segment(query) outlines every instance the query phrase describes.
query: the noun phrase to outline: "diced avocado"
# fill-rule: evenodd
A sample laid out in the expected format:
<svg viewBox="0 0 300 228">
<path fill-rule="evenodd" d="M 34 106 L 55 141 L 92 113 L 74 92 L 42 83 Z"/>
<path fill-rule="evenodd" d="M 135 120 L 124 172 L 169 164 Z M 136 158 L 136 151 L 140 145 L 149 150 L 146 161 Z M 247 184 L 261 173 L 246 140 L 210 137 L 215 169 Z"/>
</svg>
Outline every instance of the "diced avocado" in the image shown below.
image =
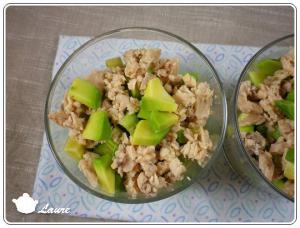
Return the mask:
<svg viewBox="0 0 300 228">
<path fill-rule="evenodd" d="M 66 142 L 64 147 L 64 151 L 70 156 L 76 160 L 78 161 L 82 159 L 85 149 L 83 145 L 79 144 L 74 138 L 69 137 Z"/>
<path fill-rule="evenodd" d="M 115 172 L 110 166 L 111 162 L 111 158 L 110 155 L 103 155 L 103 156 L 99 158 L 93 159 L 92 164 L 98 178 L 99 185 L 102 190 L 108 193 L 113 194 L 115 193 Z"/>
<path fill-rule="evenodd" d="M 274 131 L 268 133 L 268 134 L 271 139 L 278 140 L 278 139 L 281 135 L 280 131 L 279 130 L 278 126 L 276 126 Z"/>
<path fill-rule="evenodd" d="M 92 113 L 89 118 L 86 126 L 84 130 L 82 135 L 84 139 L 87 139 L 97 141 L 110 139 L 112 131 L 108 117 L 106 112 L 102 111 L 99 111 Z"/>
<path fill-rule="evenodd" d="M 262 136 L 266 137 L 267 136 L 268 128 L 263 124 L 259 125 L 256 125 L 255 127 L 255 131 L 259 132 Z"/>
<path fill-rule="evenodd" d="M 95 152 L 101 155 L 105 155 L 107 154 L 112 156 L 110 157 L 113 157 L 115 153 L 115 152 L 118 148 L 118 144 L 112 140 L 110 139 L 108 140 L 106 140 L 105 143 L 99 145 L 95 148 Z"/>
<path fill-rule="evenodd" d="M 249 133 L 254 132 L 254 126 L 253 125 L 249 125 L 247 126 L 240 126 L 239 128 L 240 132 L 242 132 Z"/>
<path fill-rule="evenodd" d="M 124 192 L 126 191 L 123 183 L 123 179 L 122 178 L 119 174 L 115 173 L 115 192 Z"/>
<path fill-rule="evenodd" d="M 85 105 L 93 109 L 97 109 L 101 105 L 102 101 L 102 92 L 99 91 L 97 87 L 90 82 L 86 80 L 78 78 L 76 78 L 72 83 L 68 92 L 69 96 L 80 103 Z"/>
<path fill-rule="evenodd" d="M 286 100 L 294 102 L 294 98 L 295 94 L 294 96 L 294 90 L 291 90 L 287 95 L 286 99 L 285 97 Z"/>
<path fill-rule="evenodd" d="M 138 89 L 132 89 L 134 90 L 130 90 L 130 95 L 135 98 L 138 99 L 142 98 L 141 97 L 141 95 Z"/>
<path fill-rule="evenodd" d="M 147 84 L 147 86 L 144 95 L 145 97 L 149 97 L 165 101 L 174 102 L 175 104 L 175 101 L 170 94 L 166 91 L 161 82 L 159 78 L 152 78 Z"/>
<path fill-rule="evenodd" d="M 151 112 L 150 119 L 149 119 L 151 126 L 154 130 L 155 132 L 159 132 L 163 130 L 168 129 L 173 125 L 177 123 L 179 118 L 178 117 L 176 114 L 172 113 L 156 111 L 152 111 L 154 112 Z"/>
<path fill-rule="evenodd" d="M 175 112 L 177 108 L 177 105 L 175 101 L 165 89 L 162 84 L 159 78 L 154 78 L 149 81 L 146 88 L 144 95 L 141 101 L 141 109 L 143 109 L 149 111 L 158 111 Z"/>
<path fill-rule="evenodd" d="M 247 119 L 248 114 L 246 113 L 240 113 L 239 117 L 238 115 L 238 120 L 240 121 L 245 119 L 246 117 Z"/>
<path fill-rule="evenodd" d="M 294 102 L 287 100 L 278 100 L 276 101 L 275 102 L 275 106 L 283 112 L 286 117 L 292 120 L 294 120 Z"/>
<path fill-rule="evenodd" d="M 245 119 L 249 117 L 247 116 L 250 114 L 244 113 L 240 113 L 238 117 L 238 121 L 239 123 Z"/>
<path fill-rule="evenodd" d="M 149 111 L 161 111 L 170 112 L 174 112 L 176 111 L 178 106 L 175 102 L 167 100 L 156 98 L 148 97 L 144 96 L 141 101 L 141 109 Z"/>
<path fill-rule="evenodd" d="M 233 127 L 229 125 L 227 128 L 226 135 L 227 138 L 231 138 L 233 135 L 234 131 Z"/>
<path fill-rule="evenodd" d="M 282 69 L 282 65 L 280 61 L 279 60 L 269 59 L 263 59 L 265 60 L 260 60 L 260 61 L 256 63 L 256 69 L 264 74 L 268 76 L 272 76 L 276 71 Z"/>
<path fill-rule="evenodd" d="M 151 111 L 145 110 L 145 109 L 141 107 L 141 109 L 140 109 L 138 114 L 138 118 L 143 119 L 150 119 Z"/>
<path fill-rule="evenodd" d="M 268 75 L 265 74 L 261 72 L 257 71 L 250 71 L 249 74 L 250 81 L 251 81 L 253 85 L 257 86 L 263 82 Z"/>
<path fill-rule="evenodd" d="M 134 112 L 133 114 L 129 114 L 125 115 L 125 117 L 121 120 L 119 124 L 127 130 L 130 134 L 131 135 L 132 135 L 137 124 L 139 120 L 138 119 L 137 115 Z"/>
<path fill-rule="evenodd" d="M 154 132 L 154 130 L 152 129 L 148 120 L 141 120 L 137 125 L 133 135 L 131 138 L 131 143 L 134 145 L 146 145 L 144 146 L 151 145 L 156 145 L 160 143 L 160 142 L 166 135 L 169 131 L 169 129 L 166 129 L 160 132 Z"/>
<path fill-rule="evenodd" d="M 294 164 L 294 148 L 290 148 L 287 152 L 285 156 L 285 160 Z"/>
<path fill-rule="evenodd" d="M 284 181 L 281 179 L 275 179 L 271 181 L 272 184 L 279 189 L 283 189 L 284 185 Z"/>
<path fill-rule="evenodd" d="M 187 158 L 188 157 L 184 157 L 182 154 L 178 156 L 178 160 L 179 158 L 180 162 L 182 162 L 182 163 L 187 169 L 188 165 L 187 164 L 191 163 L 189 162 L 194 162 L 192 160 Z"/>
<path fill-rule="evenodd" d="M 181 144 L 181 145 L 186 143 L 187 141 L 186 137 L 184 135 L 184 131 L 183 130 L 179 130 L 177 133 L 177 137 L 176 141 L 180 144 Z"/>
<path fill-rule="evenodd" d="M 198 81 L 200 77 L 200 74 L 197 72 L 188 72 L 183 75 L 186 76 L 187 75 L 192 77 L 197 81 Z"/>
<path fill-rule="evenodd" d="M 274 72 L 282 68 L 281 62 L 279 60 L 267 59 L 263 59 L 265 60 L 260 60 L 260 61 L 256 63 L 254 71 L 250 71 L 249 74 L 250 81 L 256 86 L 257 86 L 262 83 L 265 79 L 266 77 L 271 76 L 275 73 Z"/>
<path fill-rule="evenodd" d="M 285 161 L 284 170 L 284 176 L 289 179 L 292 180 L 294 180 L 294 164 L 288 161 Z"/>
<path fill-rule="evenodd" d="M 148 73 L 153 74 L 154 74 L 155 69 L 154 68 L 153 66 L 149 66 L 147 70 Z"/>
<path fill-rule="evenodd" d="M 107 59 L 106 62 L 105 61 L 107 67 L 109 68 L 122 67 L 123 65 L 122 59 L 119 57 L 114 57 L 116 58 Z"/>
<path fill-rule="evenodd" d="M 112 131 L 111 136 L 112 134 L 112 139 L 115 139 L 121 137 L 122 133 L 123 133 L 121 129 L 117 126 L 113 128 Z"/>
</svg>

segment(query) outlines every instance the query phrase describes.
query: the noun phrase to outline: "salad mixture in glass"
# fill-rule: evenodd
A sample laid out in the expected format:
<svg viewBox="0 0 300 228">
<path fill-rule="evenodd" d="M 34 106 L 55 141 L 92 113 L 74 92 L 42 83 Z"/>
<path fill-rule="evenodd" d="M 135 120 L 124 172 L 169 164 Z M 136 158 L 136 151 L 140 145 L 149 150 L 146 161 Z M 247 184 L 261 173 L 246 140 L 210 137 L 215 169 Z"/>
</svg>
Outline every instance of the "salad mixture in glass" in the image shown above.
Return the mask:
<svg viewBox="0 0 300 228">
<path fill-rule="evenodd" d="M 188 72 L 181 75 L 178 72 L 179 63 L 177 59 L 160 59 L 161 49 L 137 49 L 126 51 L 123 58 L 117 57 L 106 61 L 107 68 L 102 71 L 95 71 L 84 78 L 76 78 L 65 94 L 60 110 L 49 114 L 49 118 L 59 125 L 69 129 L 69 136 L 66 140 L 64 151 L 78 161 L 78 166 L 93 188 L 99 187 L 109 194 L 125 191 L 132 197 L 142 194 L 146 196 L 154 196 L 161 189 L 169 186 L 188 177 L 185 173 L 187 169 L 184 163 L 189 160 L 196 162 L 201 166 L 205 166 L 212 154 L 213 144 L 209 132 L 204 128 L 211 113 L 211 107 L 213 100 L 213 92 L 207 82 L 198 82 L 199 74 L 192 72 Z"/>
<path fill-rule="evenodd" d="M 290 52 L 284 55 L 279 59 L 265 59 L 261 60 L 255 64 L 255 69 L 249 72 L 249 80 L 243 81 L 240 86 L 238 101 L 238 109 L 240 113 L 238 118 L 239 128 L 244 145 L 248 153 L 253 157 L 256 164 L 267 179 L 274 185 L 289 195 L 294 197 L 294 175 L 295 171 L 294 166 L 294 78 L 294 53 L 292 49 Z"/>
</svg>

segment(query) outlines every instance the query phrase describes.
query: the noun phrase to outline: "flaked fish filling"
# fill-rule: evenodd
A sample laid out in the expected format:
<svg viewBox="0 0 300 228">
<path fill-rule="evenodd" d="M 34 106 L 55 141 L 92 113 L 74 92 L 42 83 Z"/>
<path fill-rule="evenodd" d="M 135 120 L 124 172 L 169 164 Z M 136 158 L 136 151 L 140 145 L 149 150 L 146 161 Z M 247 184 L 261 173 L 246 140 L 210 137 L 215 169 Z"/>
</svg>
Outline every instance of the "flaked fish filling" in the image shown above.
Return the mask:
<svg viewBox="0 0 300 228">
<path fill-rule="evenodd" d="M 294 193 L 294 122 L 293 118 L 294 106 L 293 90 L 294 86 L 294 54 L 291 50 L 290 52 L 282 56 L 278 62 L 282 66 L 271 75 L 268 75 L 262 82 L 257 85 L 253 85 L 253 78 L 242 82 L 240 87 L 238 99 L 238 110 L 242 113 L 239 118 L 239 123 L 241 135 L 246 149 L 250 155 L 258 161 L 258 167 L 268 180 L 292 197 Z M 283 103 L 285 107 L 278 105 L 278 101 Z"/>
<path fill-rule="evenodd" d="M 205 166 L 212 154 L 213 144 L 208 131 L 205 127 L 207 121 L 211 114 L 211 108 L 214 94 L 207 82 L 197 82 L 195 78 L 188 74 L 184 76 L 178 74 L 179 63 L 177 59 L 160 59 L 161 49 L 136 49 L 125 52 L 124 56 L 125 66 L 93 72 L 85 78 L 99 89 L 103 94 L 102 105 L 97 110 L 93 110 L 73 99 L 66 93 L 60 111 L 49 114 L 49 118 L 61 126 L 69 129 L 69 135 L 74 138 L 87 149 L 78 165 L 80 169 L 94 188 L 100 184 L 90 159 L 100 156 L 90 151 L 103 142 L 84 139 L 83 132 L 87 124 L 88 117 L 99 110 L 106 112 L 112 125 L 116 127 L 127 114 L 137 113 L 141 107 L 141 101 L 132 95 L 130 91 L 137 90 L 142 97 L 150 80 L 155 78 L 159 78 L 165 90 L 175 100 L 177 107 L 175 113 L 178 117 L 178 122 L 173 125 L 162 141 L 157 145 L 132 145 L 132 136 L 125 132 L 112 135 L 113 139 L 118 145 L 113 157 L 110 167 L 122 177 L 124 186 L 128 194 L 135 198 L 139 193 L 148 196 L 155 196 L 160 189 L 169 186 L 185 177 L 186 168 L 182 161 L 183 158 L 195 161 L 201 166 Z M 178 143 L 178 133 L 181 130 L 186 141 L 182 143 Z"/>
</svg>

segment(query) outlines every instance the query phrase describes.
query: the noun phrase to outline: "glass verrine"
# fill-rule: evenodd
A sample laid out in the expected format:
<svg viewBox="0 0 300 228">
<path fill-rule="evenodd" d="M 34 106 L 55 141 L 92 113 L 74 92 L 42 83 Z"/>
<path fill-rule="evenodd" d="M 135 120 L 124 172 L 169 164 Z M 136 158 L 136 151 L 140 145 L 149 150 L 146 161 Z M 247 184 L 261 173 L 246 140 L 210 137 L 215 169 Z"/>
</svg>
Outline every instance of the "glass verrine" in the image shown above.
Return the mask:
<svg viewBox="0 0 300 228">
<path fill-rule="evenodd" d="M 150 202 L 166 198 L 186 188 L 199 178 L 203 169 L 206 169 L 212 165 L 216 157 L 220 155 L 227 122 L 227 110 L 226 101 L 223 89 L 217 73 L 214 68 L 208 60 L 200 51 L 187 41 L 177 36 L 165 31 L 151 28 L 136 28 L 125 28 L 111 31 L 96 37 L 87 42 L 78 49 L 66 60 L 57 73 L 51 84 L 46 103 L 45 110 L 45 123 L 47 138 L 52 151 L 57 161 L 67 176 L 83 189 L 98 197 L 117 202 L 130 203 L 141 203 Z M 123 55 L 126 50 L 138 48 L 152 48 L 154 47 L 162 49 L 161 56 L 164 58 L 178 58 L 180 63 L 179 67 L 182 72 L 190 71 L 201 73 L 201 81 L 206 81 L 214 92 L 214 99 L 212 107 L 212 114 L 209 119 L 206 126 L 212 137 L 214 146 L 212 156 L 206 166 L 202 168 L 195 163 L 191 163 L 187 170 L 187 174 L 192 180 L 186 179 L 158 192 L 156 196 L 151 198 L 142 196 L 136 198 L 132 198 L 125 192 L 119 193 L 113 196 L 107 194 L 98 188 L 92 188 L 77 167 L 77 163 L 64 153 L 63 149 L 65 141 L 68 135 L 68 130 L 57 125 L 48 119 L 48 114 L 58 110 L 63 99 L 64 94 L 71 84 L 74 78 L 79 76 L 83 77 L 87 75 L 92 71 L 96 69 L 100 70 L 105 68 L 105 60 L 114 57 Z"/>
</svg>

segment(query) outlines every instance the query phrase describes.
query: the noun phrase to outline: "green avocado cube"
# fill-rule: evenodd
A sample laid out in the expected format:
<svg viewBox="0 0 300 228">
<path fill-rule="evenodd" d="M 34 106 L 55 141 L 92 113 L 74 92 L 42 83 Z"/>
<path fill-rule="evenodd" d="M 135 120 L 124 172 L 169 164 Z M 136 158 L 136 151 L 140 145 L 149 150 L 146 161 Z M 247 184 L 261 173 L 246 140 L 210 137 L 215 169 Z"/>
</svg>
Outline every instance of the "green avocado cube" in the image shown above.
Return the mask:
<svg viewBox="0 0 300 228">
<path fill-rule="evenodd" d="M 146 109 L 141 107 L 138 113 L 138 118 L 143 119 L 149 119 L 151 114 L 151 111 L 145 110 Z"/>
<path fill-rule="evenodd" d="M 138 89 L 132 89 L 134 90 L 130 90 L 130 95 L 135 98 L 138 99 L 142 98 L 141 97 L 141 95 Z"/>
<path fill-rule="evenodd" d="M 197 72 L 188 72 L 183 75 L 186 76 L 187 75 L 192 77 L 197 81 L 198 81 L 200 77 L 200 74 Z"/>
<path fill-rule="evenodd" d="M 156 98 L 148 97 L 144 96 L 141 101 L 141 106 L 140 104 L 141 109 L 145 110 L 146 111 L 161 111 L 170 112 L 174 112 L 176 111 L 178 106 L 175 102 L 167 100 Z"/>
<path fill-rule="evenodd" d="M 267 135 L 269 139 L 278 140 L 278 139 L 281 135 L 281 134 L 279 130 L 278 126 L 276 126 L 274 131 L 269 131 L 267 134 Z"/>
<path fill-rule="evenodd" d="M 284 181 L 281 179 L 275 179 L 271 181 L 272 184 L 279 189 L 283 189 L 284 185 Z"/>
<path fill-rule="evenodd" d="M 239 128 L 240 132 L 242 132 L 249 133 L 254 132 L 254 126 L 253 125 L 249 125 L 247 126 L 240 126 Z"/>
<path fill-rule="evenodd" d="M 137 124 L 139 120 L 136 114 L 134 112 L 133 114 L 129 114 L 125 115 L 125 117 L 121 120 L 119 124 L 127 130 L 130 134 L 131 135 L 132 135 Z"/>
<path fill-rule="evenodd" d="M 152 145 L 156 145 L 160 143 L 162 139 L 166 136 L 169 131 L 169 129 L 166 129 L 160 132 L 155 132 L 150 125 L 150 122 L 147 120 L 141 120 L 137 125 L 134 132 L 133 136 L 131 138 L 131 143 L 134 145 L 146 145 L 144 146 Z"/>
<path fill-rule="evenodd" d="M 284 170 L 284 176 L 289 179 L 292 180 L 294 180 L 294 164 L 288 161 L 285 161 Z"/>
<path fill-rule="evenodd" d="M 166 91 L 161 82 L 159 78 L 152 78 L 147 84 L 146 91 L 145 89 L 144 96 L 147 97 L 156 98 L 162 100 L 171 102 L 175 102 L 175 101 L 170 94 Z"/>
<path fill-rule="evenodd" d="M 229 125 L 227 128 L 226 132 L 226 136 L 227 138 L 231 138 L 233 135 L 234 131 L 233 127 Z"/>
<path fill-rule="evenodd" d="M 80 144 L 73 138 L 69 137 L 66 142 L 64 148 L 64 150 L 69 156 L 73 158 L 77 161 L 81 160 L 83 157 L 83 153 L 84 155 L 85 150 L 84 146 Z"/>
<path fill-rule="evenodd" d="M 121 58 L 120 57 L 116 57 L 114 58 L 108 59 L 105 61 L 106 65 L 108 68 L 123 67 L 123 63 Z"/>
<path fill-rule="evenodd" d="M 123 183 L 123 179 L 119 174 L 115 173 L 115 192 L 117 193 L 121 192 L 125 192 L 126 191 Z"/>
<path fill-rule="evenodd" d="M 276 140 L 278 140 L 281 135 L 279 129 L 277 128 L 278 129 L 274 129 L 276 130 L 271 133 L 271 137 Z"/>
<path fill-rule="evenodd" d="M 177 109 L 177 105 L 175 101 L 170 94 L 166 91 L 161 82 L 159 78 L 154 78 L 149 81 L 145 90 L 144 95 L 141 101 L 141 109 L 149 111 L 158 111 L 175 112 Z"/>
<path fill-rule="evenodd" d="M 250 81 L 251 81 L 253 85 L 257 86 L 263 82 L 268 75 L 265 75 L 264 73 L 257 71 L 251 71 L 247 74 L 249 74 Z"/>
<path fill-rule="evenodd" d="M 118 144 L 112 140 L 110 139 L 108 140 L 107 140 L 102 144 L 99 145 L 94 149 L 96 153 L 101 154 L 99 155 L 104 155 L 108 154 L 112 157 L 114 156 L 115 152 L 118 148 Z"/>
<path fill-rule="evenodd" d="M 290 148 L 287 152 L 285 156 L 285 160 L 294 164 L 294 148 Z"/>
<path fill-rule="evenodd" d="M 245 119 L 246 117 L 247 119 L 248 114 L 246 113 L 240 113 L 238 117 L 239 122 L 240 121 Z"/>
<path fill-rule="evenodd" d="M 268 133 L 268 128 L 263 124 L 259 125 L 256 125 L 255 127 L 255 131 L 259 132 L 262 136 L 266 137 Z"/>
<path fill-rule="evenodd" d="M 82 135 L 84 139 L 94 140 L 95 141 L 106 140 L 111 138 L 112 129 L 106 112 L 102 111 L 98 111 L 93 113 L 92 113 L 89 118 L 85 128 Z"/>
<path fill-rule="evenodd" d="M 294 98 L 295 94 L 294 96 L 294 90 L 292 90 L 286 95 L 288 96 L 284 99 L 294 102 Z"/>
<path fill-rule="evenodd" d="M 120 138 L 123 132 L 117 125 L 116 127 L 115 127 L 112 129 L 111 138 L 114 139 Z"/>
<path fill-rule="evenodd" d="M 294 102 L 287 100 L 279 100 L 275 101 L 275 106 L 288 118 L 292 120 L 294 120 Z"/>
<path fill-rule="evenodd" d="M 184 135 L 184 131 L 183 130 L 179 130 L 177 133 L 177 136 L 176 141 L 181 145 L 185 144 L 187 141 L 186 137 Z"/>
<path fill-rule="evenodd" d="M 155 70 L 153 66 L 149 66 L 147 70 L 147 73 L 154 74 L 155 72 Z"/>
<path fill-rule="evenodd" d="M 255 70 L 248 73 L 249 75 L 250 80 L 253 84 L 253 85 L 257 86 L 263 82 L 268 76 L 272 76 L 276 70 L 282 69 L 282 66 L 280 61 L 271 59 L 263 59 L 265 60 L 261 60 L 255 64 Z"/>
<path fill-rule="evenodd" d="M 156 111 L 152 111 L 150 115 L 150 119 L 149 120 L 151 125 L 155 132 L 159 132 L 169 128 L 173 125 L 177 123 L 179 119 L 177 115 L 172 113 Z"/>
<path fill-rule="evenodd" d="M 95 85 L 88 81 L 83 79 L 77 78 L 72 82 L 72 83 L 68 92 L 69 96 L 80 103 L 85 105 L 93 109 L 96 109 L 101 106 L 102 100 L 102 94 Z"/>
<path fill-rule="evenodd" d="M 92 164 L 97 176 L 100 188 L 104 191 L 110 194 L 114 194 L 115 192 L 115 171 L 110 167 L 111 163 L 111 159 L 110 155 L 105 155 L 99 158 L 93 159 Z"/>
<path fill-rule="evenodd" d="M 247 116 L 250 114 L 244 113 L 240 113 L 238 117 L 238 121 L 239 123 L 245 119 L 249 117 Z"/>
<path fill-rule="evenodd" d="M 260 72 L 264 74 L 264 75 L 271 76 L 278 70 L 282 69 L 282 65 L 280 61 L 279 60 L 269 59 L 263 59 L 256 63 L 256 69 Z"/>
</svg>

